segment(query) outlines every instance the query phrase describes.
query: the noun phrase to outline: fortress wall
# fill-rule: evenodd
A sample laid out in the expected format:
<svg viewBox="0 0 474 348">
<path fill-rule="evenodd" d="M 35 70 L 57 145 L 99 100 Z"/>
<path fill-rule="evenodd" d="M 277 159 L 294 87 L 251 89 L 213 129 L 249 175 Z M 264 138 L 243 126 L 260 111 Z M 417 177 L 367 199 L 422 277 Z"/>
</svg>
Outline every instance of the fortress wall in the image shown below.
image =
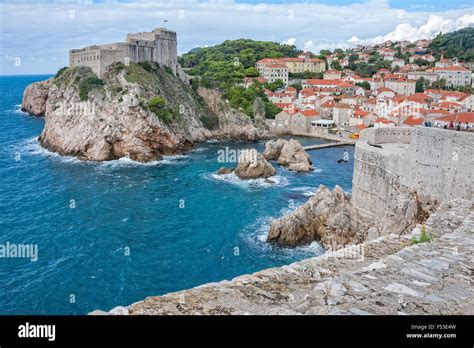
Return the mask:
<svg viewBox="0 0 474 348">
<path fill-rule="evenodd" d="M 120 50 L 105 50 L 101 51 L 101 57 L 100 62 L 99 73 L 98 75 L 100 79 L 105 72 L 107 67 L 115 62 L 125 62 L 125 59 L 128 55 L 124 49 Z"/>
<path fill-rule="evenodd" d="M 405 166 L 400 169 L 401 184 L 433 197 L 441 201 L 450 200 L 456 198 L 473 199 L 474 195 L 474 134 L 469 132 L 462 132 L 423 127 L 416 127 L 409 147 L 405 155 Z"/>
<path fill-rule="evenodd" d="M 158 48 L 155 52 L 156 61 L 160 64 L 166 65 L 171 68 L 175 76 L 177 72 L 176 68 L 177 62 L 177 37 L 176 33 L 168 31 L 161 31 L 160 35 L 157 35 L 157 48 Z"/>
<path fill-rule="evenodd" d="M 372 144 L 395 143 L 409 144 L 411 141 L 412 133 L 414 130 L 414 128 L 404 127 L 393 127 L 388 128 L 376 128 L 367 129 L 360 134 L 360 140 L 368 141 Z"/>
<path fill-rule="evenodd" d="M 107 67 L 111 64 L 118 61 L 125 62 L 125 58 L 129 58 L 131 62 L 154 61 L 166 66 L 170 67 L 174 74 L 177 75 L 177 36 L 175 32 L 157 27 L 154 31 L 131 34 L 127 34 L 126 43 L 115 43 L 70 50 L 70 55 L 69 66 L 84 66 L 89 67 L 101 78 Z M 95 58 L 91 60 L 80 60 L 81 57 L 88 57 L 95 52 Z"/>
<path fill-rule="evenodd" d="M 474 167 L 472 151 L 474 147 L 474 134 L 468 133 L 420 127 L 410 129 L 406 128 L 384 129 L 372 129 L 362 132 L 361 140 L 356 145 L 352 194 L 351 202 L 355 208 L 368 215 L 378 218 L 383 217 L 385 212 L 390 211 L 407 191 L 415 191 L 420 197 L 441 202 L 456 198 L 472 199 L 474 195 L 473 188 L 473 177 Z M 382 149 L 368 145 L 367 141 L 376 144 L 382 144 Z"/>
</svg>

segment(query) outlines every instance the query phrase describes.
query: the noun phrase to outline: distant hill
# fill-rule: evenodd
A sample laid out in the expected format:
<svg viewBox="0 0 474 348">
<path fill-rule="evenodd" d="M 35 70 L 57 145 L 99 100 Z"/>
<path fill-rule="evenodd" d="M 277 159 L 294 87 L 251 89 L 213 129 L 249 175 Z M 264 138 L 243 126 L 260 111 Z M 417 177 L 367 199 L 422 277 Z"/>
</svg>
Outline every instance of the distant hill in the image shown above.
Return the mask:
<svg viewBox="0 0 474 348">
<path fill-rule="evenodd" d="M 474 61 L 474 27 L 468 27 L 451 33 L 439 34 L 431 43 L 430 47 L 437 58 L 442 54 L 443 54 L 445 58 L 452 58 L 457 57 L 461 61 Z"/>
<path fill-rule="evenodd" d="M 241 82 L 244 77 L 256 75 L 254 68 L 256 61 L 265 58 L 294 57 L 301 52 L 294 46 L 284 45 L 274 42 L 270 42 L 256 41 L 248 39 L 239 39 L 237 40 L 227 40 L 221 44 L 210 47 L 202 48 L 196 48 L 187 53 L 182 55 L 179 59 L 181 65 L 185 68 L 191 68 L 190 75 L 201 75 L 205 84 L 226 89 L 224 85 Z"/>
</svg>

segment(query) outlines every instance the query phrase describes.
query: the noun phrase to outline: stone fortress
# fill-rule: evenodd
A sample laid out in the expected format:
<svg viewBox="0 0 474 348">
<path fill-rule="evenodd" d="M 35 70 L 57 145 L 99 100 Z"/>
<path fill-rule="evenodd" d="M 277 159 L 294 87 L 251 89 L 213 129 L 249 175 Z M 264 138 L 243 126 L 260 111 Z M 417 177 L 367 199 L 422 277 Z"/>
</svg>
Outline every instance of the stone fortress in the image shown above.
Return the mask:
<svg viewBox="0 0 474 348">
<path fill-rule="evenodd" d="M 83 66 L 91 68 L 94 73 L 101 79 L 108 66 L 115 62 L 132 62 L 151 61 L 156 62 L 162 66 L 167 66 L 176 74 L 180 75 L 181 70 L 177 63 L 177 36 L 176 32 L 162 28 L 157 28 L 150 32 L 141 32 L 133 34 L 127 34 L 125 42 L 114 43 L 88 46 L 80 49 L 71 49 L 69 53 L 69 67 Z"/>
</svg>

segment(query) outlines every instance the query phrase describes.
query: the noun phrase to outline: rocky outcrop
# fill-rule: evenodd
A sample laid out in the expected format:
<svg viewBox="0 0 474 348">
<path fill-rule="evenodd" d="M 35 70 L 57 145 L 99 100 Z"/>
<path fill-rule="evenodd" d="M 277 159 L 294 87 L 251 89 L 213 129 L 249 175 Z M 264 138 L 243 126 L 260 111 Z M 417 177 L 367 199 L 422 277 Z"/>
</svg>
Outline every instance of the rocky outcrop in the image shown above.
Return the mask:
<svg viewBox="0 0 474 348">
<path fill-rule="evenodd" d="M 298 141 L 292 139 L 287 141 L 281 150 L 277 163 L 293 171 L 302 172 L 308 172 L 313 170 L 312 165 L 311 167 L 312 162 L 309 156 Z"/>
<path fill-rule="evenodd" d="M 279 139 L 275 140 L 271 140 L 266 142 L 265 145 L 265 149 L 262 155 L 266 158 L 264 159 L 270 160 L 277 161 L 280 155 L 281 151 L 283 147 L 286 143 L 287 141 L 283 139 Z"/>
<path fill-rule="evenodd" d="M 132 63 L 129 67 L 117 62 L 110 67 L 102 80 L 97 79 L 90 69 L 84 67 L 67 69 L 57 78 L 48 81 L 47 93 L 43 82 L 31 85 L 26 89 L 23 104 L 29 112 L 40 115 L 40 108 L 27 107 L 31 105 L 43 105 L 35 100 L 45 100 L 45 126 L 39 138 L 41 146 L 63 155 L 75 156 L 85 160 L 103 161 L 125 157 L 144 162 L 159 159 L 163 156 L 179 153 L 191 149 L 194 143 L 207 139 L 211 133 L 202 125 L 201 118 L 205 116 L 204 110 L 192 95 L 192 90 L 180 82 L 178 78 L 151 64 L 147 67 Z"/>
<path fill-rule="evenodd" d="M 308 202 L 291 213 L 279 219 L 272 222 L 267 239 L 270 242 L 276 242 L 281 245 L 288 246 L 295 246 L 304 244 L 308 244 L 316 240 L 327 246 L 334 240 L 334 236 L 338 236 L 340 242 L 344 245 L 353 240 L 354 235 L 352 234 L 350 198 L 343 192 L 342 188 L 338 186 L 332 191 L 326 187 L 321 185 L 318 189 L 315 196 L 311 197 Z"/>
<path fill-rule="evenodd" d="M 341 315 L 433 315 L 474 314 L 474 289 L 472 283 L 472 259 L 474 247 L 474 208 L 471 201 L 455 200 L 442 205 L 426 222 L 426 228 L 429 234 L 435 237 L 431 242 L 412 245 L 411 240 L 418 237 L 419 227 L 404 236 L 392 234 L 354 246 L 349 246 L 334 252 L 296 262 L 286 266 L 267 269 L 251 274 L 239 276 L 231 280 L 202 285 L 198 287 L 161 296 L 150 296 L 119 311 L 113 309 L 108 314 L 149 315 Z M 105 314 L 101 310 L 89 314 Z"/>
<path fill-rule="evenodd" d="M 30 84 L 24 91 L 22 103 L 21 110 L 35 116 L 44 116 L 46 111 L 46 105 L 48 97 L 48 92 L 51 85 L 54 79 L 49 79 L 49 80 L 41 82 Z"/>
<path fill-rule="evenodd" d="M 197 91 L 207 107 L 207 112 L 216 117 L 216 124 L 215 128 L 211 130 L 212 137 L 218 139 L 228 139 L 250 141 L 255 141 L 269 138 L 270 134 L 264 120 L 264 111 L 262 112 L 262 106 L 257 99 L 253 107 L 254 113 L 254 120 L 242 112 L 230 107 L 227 101 L 223 99 L 221 91 L 199 87 Z"/>
<path fill-rule="evenodd" d="M 293 171 L 302 172 L 308 172 L 313 170 L 311 158 L 306 152 L 298 141 L 293 139 L 288 141 L 281 139 L 275 140 L 277 141 L 270 140 L 265 145 L 264 157 L 268 160 L 275 160 L 279 164 Z"/>
<path fill-rule="evenodd" d="M 221 167 L 217 172 L 218 175 L 223 175 L 232 173 L 235 169 L 236 168 L 233 168 Z"/>
<path fill-rule="evenodd" d="M 267 178 L 271 176 L 275 175 L 276 172 L 272 165 L 267 161 L 265 159 L 261 153 L 259 153 L 254 149 L 251 149 L 242 151 L 239 157 L 238 165 L 234 173 L 241 179 L 248 179 Z"/>
<path fill-rule="evenodd" d="M 365 240 L 375 239 L 382 235 L 393 233 L 401 235 L 410 231 L 417 224 L 426 220 L 431 213 L 437 207 L 437 203 L 421 199 L 416 193 L 400 186 L 396 200 L 398 203 L 380 217 L 368 215 L 364 212 L 354 207 L 349 196 L 344 193 L 341 187 L 336 186 L 333 192 L 321 184 L 315 195 L 306 203 L 289 214 L 273 221 L 269 231 L 267 241 L 275 242 L 283 246 L 294 246 L 308 244 L 314 241 L 318 241 L 327 249 L 361 242 Z"/>
</svg>

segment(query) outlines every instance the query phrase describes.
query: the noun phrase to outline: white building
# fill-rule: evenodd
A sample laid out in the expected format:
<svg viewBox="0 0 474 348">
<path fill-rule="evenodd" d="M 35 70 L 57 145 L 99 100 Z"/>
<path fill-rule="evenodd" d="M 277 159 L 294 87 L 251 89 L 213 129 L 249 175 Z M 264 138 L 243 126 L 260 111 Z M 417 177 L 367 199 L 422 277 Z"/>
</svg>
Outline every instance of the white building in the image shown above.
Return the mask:
<svg viewBox="0 0 474 348">
<path fill-rule="evenodd" d="M 433 71 L 437 74 L 439 79 L 445 79 L 447 86 L 463 86 L 471 84 L 471 71 L 461 66 L 451 66 L 444 68 L 434 68 Z"/>
</svg>

